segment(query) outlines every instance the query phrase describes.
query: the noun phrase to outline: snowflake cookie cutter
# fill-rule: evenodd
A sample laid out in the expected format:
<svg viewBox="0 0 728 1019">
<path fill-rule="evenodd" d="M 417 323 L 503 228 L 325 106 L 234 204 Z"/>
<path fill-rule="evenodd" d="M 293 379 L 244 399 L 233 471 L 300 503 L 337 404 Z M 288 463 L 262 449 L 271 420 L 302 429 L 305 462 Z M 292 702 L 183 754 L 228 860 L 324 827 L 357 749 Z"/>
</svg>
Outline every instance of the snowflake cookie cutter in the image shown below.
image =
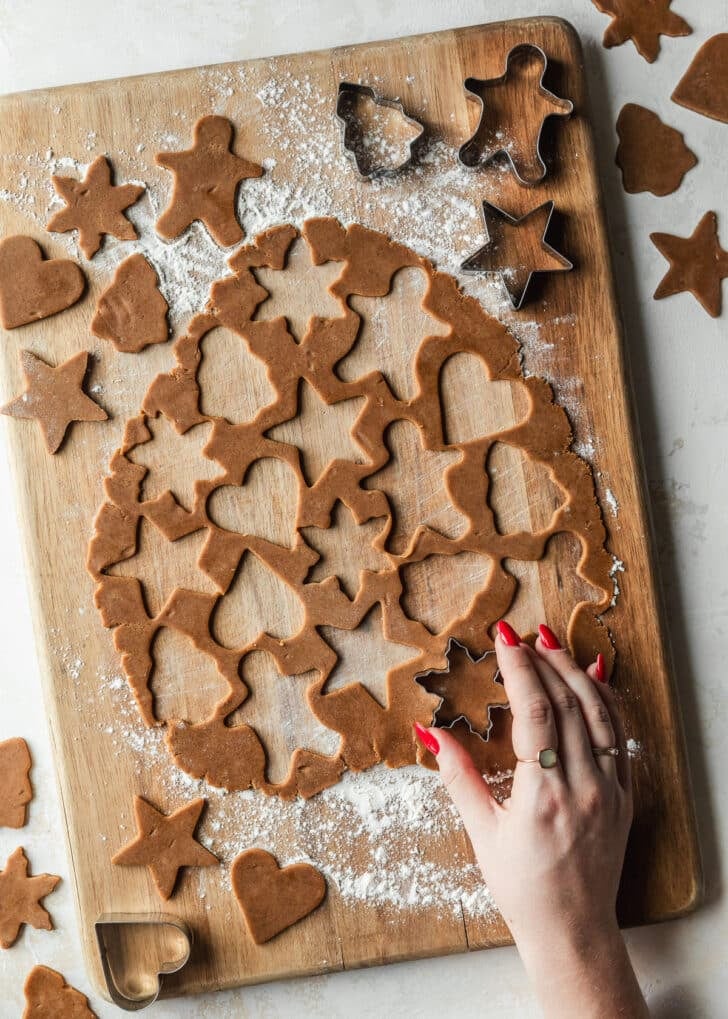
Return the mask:
<svg viewBox="0 0 728 1019">
<path fill-rule="evenodd" d="M 463 82 L 466 99 L 480 103 L 480 114 L 475 132 L 459 149 L 457 158 L 461 165 L 469 169 L 474 169 L 489 164 L 498 154 L 505 156 L 516 179 L 521 186 L 532 187 L 540 183 L 547 175 L 547 168 L 541 154 L 541 141 L 546 120 L 553 116 L 569 116 L 574 110 L 573 102 L 555 95 L 543 85 L 548 67 L 548 57 L 542 48 L 532 43 L 520 43 L 510 49 L 506 57 L 504 73 L 497 78 L 480 79 L 470 76 Z M 478 137 L 482 131 L 487 110 L 482 91 L 504 85 L 512 72 L 512 65 L 527 58 L 536 59 L 543 65 L 535 92 L 553 108 L 541 118 L 535 140 L 535 162 L 539 169 L 538 176 L 523 176 L 507 144 L 503 144 L 494 130 L 492 142 L 479 142 Z"/>
<path fill-rule="evenodd" d="M 387 176 L 394 176 L 411 165 L 425 130 L 424 125 L 406 113 L 400 100 L 381 96 L 370 86 L 341 80 L 338 89 L 335 116 L 340 125 L 342 142 L 345 156 L 355 169 L 361 179 L 370 180 Z M 408 157 L 392 166 L 376 165 L 371 166 L 362 156 L 361 147 L 357 145 L 355 135 L 358 119 L 353 111 L 354 103 L 361 97 L 369 99 L 378 106 L 396 110 L 401 116 L 403 123 L 411 127 L 416 133 L 407 143 Z"/>
<path fill-rule="evenodd" d="M 103 914 L 94 924 L 94 928 L 106 989 L 112 1002 L 124 1011 L 131 1012 L 139 1011 L 153 1004 L 160 997 L 165 977 L 180 971 L 189 962 L 194 938 L 192 929 L 177 916 L 162 913 L 142 914 L 120 914 Z M 168 932 L 179 946 L 177 955 L 163 961 L 150 976 L 157 981 L 154 989 L 149 992 L 133 993 L 120 986 L 120 976 L 125 975 L 140 977 L 139 972 L 124 974 L 115 969 L 114 955 L 118 946 L 118 939 L 121 929 L 135 927 L 168 928 Z"/>
<path fill-rule="evenodd" d="M 480 657 L 474 657 L 469 648 L 454 637 L 449 637 L 444 654 L 447 664 L 441 669 L 432 668 L 417 674 L 413 677 L 414 681 L 422 685 L 421 681 L 431 676 L 447 676 L 451 673 L 453 652 L 457 652 L 465 657 L 472 666 L 478 666 L 496 654 L 494 650 L 486 650 Z M 439 697 L 439 704 L 432 714 L 436 724 L 442 728 L 451 729 L 460 721 L 464 721 L 470 732 L 486 743 L 488 739 L 493 725 L 492 714 L 493 709 L 502 710 L 508 707 L 507 702 L 501 703 L 488 703 L 487 708 L 488 726 L 485 737 L 480 729 L 474 728 L 471 720 L 466 714 L 461 712 L 446 723 L 437 723 L 437 717 L 447 698 L 438 694 L 433 694 Z M 492 678 L 493 684 L 500 678 L 500 669 L 497 668 Z"/>
</svg>

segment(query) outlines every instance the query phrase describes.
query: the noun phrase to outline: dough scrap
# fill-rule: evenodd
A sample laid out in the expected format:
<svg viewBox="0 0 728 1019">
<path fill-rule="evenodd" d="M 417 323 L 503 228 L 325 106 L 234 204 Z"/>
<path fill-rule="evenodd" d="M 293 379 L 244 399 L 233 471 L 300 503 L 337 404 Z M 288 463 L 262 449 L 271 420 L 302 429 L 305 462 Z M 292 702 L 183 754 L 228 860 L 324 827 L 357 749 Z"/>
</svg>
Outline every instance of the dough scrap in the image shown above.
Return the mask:
<svg viewBox="0 0 728 1019">
<path fill-rule="evenodd" d="M 658 232 L 650 234 L 650 238 L 659 251 L 670 262 L 670 267 L 658 286 L 653 296 L 657 300 L 689 290 L 712 317 L 719 317 L 722 309 L 721 281 L 728 276 L 728 252 L 721 247 L 718 237 L 716 213 L 711 211 L 705 213 L 691 236 L 686 238 Z"/>
<path fill-rule="evenodd" d="M 671 97 L 674 102 L 695 112 L 724 123 L 728 123 L 728 33 L 720 33 L 710 38 L 699 48 L 690 65 L 675 89 Z"/>
<path fill-rule="evenodd" d="M 498 681 L 500 675 L 494 650 L 488 651 L 478 658 L 474 658 L 468 649 L 457 642 L 452 642 L 446 653 L 448 671 L 432 670 L 416 677 L 418 683 L 431 693 L 442 699 L 434 714 L 434 724 L 449 727 L 462 718 L 473 733 L 487 740 L 493 727 L 492 709 L 507 709 L 509 701 L 502 683 Z"/>
<path fill-rule="evenodd" d="M 193 147 L 180 152 L 163 152 L 156 155 L 156 163 L 174 173 L 175 178 L 172 195 L 168 206 L 157 222 L 157 232 L 166 239 L 174 239 L 196 220 L 202 221 L 216 242 L 225 247 L 239 242 L 244 235 L 235 213 L 235 200 L 239 184 L 244 179 L 261 177 L 263 167 L 232 153 L 233 125 L 228 119 L 220 116 L 206 116 L 197 121 L 193 129 Z"/>
<path fill-rule="evenodd" d="M 616 155 L 616 162 L 622 171 L 623 185 L 626 192 L 633 194 L 648 191 L 657 196 L 665 196 L 677 190 L 686 173 L 699 162 L 694 153 L 686 146 L 682 133 L 664 123 L 656 113 L 637 104 L 627 103 L 621 110 L 617 120 L 616 129 L 620 140 Z"/>
<path fill-rule="evenodd" d="M 103 236 L 107 234 L 121 240 L 133 240 L 139 237 L 134 226 L 123 213 L 125 209 L 134 204 L 145 190 L 144 186 L 135 184 L 113 185 L 111 181 L 111 166 L 107 158 L 101 154 L 92 162 L 82 180 L 69 177 L 53 176 L 52 181 L 57 194 L 66 202 L 65 207 L 51 217 L 45 228 L 50 232 L 68 232 L 77 229 L 79 236 L 79 246 L 88 260 L 99 250 Z"/>
<path fill-rule="evenodd" d="M 253 271 L 260 266 L 285 271 L 287 252 L 299 232 L 290 225 L 273 227 L 231 255 L 232 274 L 212 284 L 210 301 L 175 344 L 176 367 L 152 381 L 139 415 L 128 422 L 123 444 L 113 457 L 86 564 L 96 583 L 95 601 L 104 625 L 114 630 L 114 641 L 145 724 L 168 724 L 167 741 L 180 768 L 230 789 L 254 788 L 280 796 L 311 795 L 336 781 L 344 768 L 363 769 L 382 761 L 395 768 L 426 759 L 412 738 L 412 721 L 431 722 L 438 700 L 414 680 L 416 674 L 445 666 L 444 652 L 450 635 L 478 653 L 494 648 L 488 631 L 513 603 L 518 582 L 503 564 L 506 559 L 539 560 L 552 534 L 569 531 L 583 547 L 578 576 L 598 591 L 598 598 L 575 605 L 567 631 L 571 649 L 586 664 L 601 650 L 610 665 L 614 654 L 607 628 L 600 618 L 612 601 L 611 558 L 604 548 L 606 534 L 589 465 L 568 449 L 572 439 L 567 417 L 545 380 L 521 375 L 516 341 L 500 323 L 427 260 L 376 231 L 354 224 L 346 228 L 333 218 L 308 219 L 302 230 L 314 263 L 339 262 L 342 270 L 329 289 L 341 306 L 341 316 L 315 320 L 301 342 L 288 331 L 285 318 L 256 320 L 256 310 L 268 295 Z M 428 282 L 421 306 L 451 330 L 424 338 L 414 357 L 415 396 L 400 402 L 381 373 L 371 372 L 356 381 L 342 382 L 335 367 L 355 345 L 361 319 L 348 303 L 349 295 L 383 297 L 389 293 L 395 273 L 406 265 L 422 269 Z M 266 783 L 266 749 L 252 726 L 225 724 L 249 693 L 239 671 L 242 659 L 253 650 L 268 651 L 281 675 L 318 674 L 305 690 L 307 705 L 319 722 L 342 736 L 340 754 L 325 758 L 300 747 L 284 783 Z M 389 461 L 386 431 L 398 419 L 417 427 L 423 449 L 458 453 L 442 481 L 448 496 L 468 524 L 460 535 L 450 539 L 428 526 L 415 527 L 404 556 L 385 550 L 393 513 L 384 492 L 362 486 Z M 212 637 L 211 618 L 230 586 L 243 557 L 252 554 L 294 592 L 306 611 L 303 627 L 285 640 L 263 632 L 242 647 L 224 648 Z M 206 513 L 210 496 L 219 486 L 242 486 L 251 464 L 267 456 L 289 465 L 298 483 L 297 535 L 290 547 L 216 525 Z M 447 446 L 439 390 L 442 368 L 452 355 L 465 351 L 482 360 L 489 379 L 520 387 L 531 411 L 511 428 Z M 161 626 L 174 629 L 212 659 L 230 689 L 202 723 L 156 718 L 150 687 L 153 640 Z M 251 420 L 236 422 L 202 413 L 197 375 L 205 336 L 220 325 L 233 331 L 265 365 L 275 398 Z M 494 562 L 483 588 L 446 633 L 434 634 L 404 612 L 402 568 L 432 555 L 453 556 L 461 552 L 473 552 Z M 365 402 L 351 434 L 367 455 L 365 463 L 337 459 L 311 487 L 305 482 L 297 446 L 273 441 L 266 432 L 296 416 L 302 378 L 329 404 L 360 397 Z M 548 471 L 565 496 L 544 531 L 500 534 L 488 498 L 487 455 L 496 441 L 506 441 Z M 147 469 L 131 461 L 135 450 L 150 439 L 149 420 L 163 414 L 181 434 L 205 421 L 213 426 L 205 452 L 224 472 L 197 484 L 194 505 L 184 509 L 170 492 L 145 502 L 141 485 Z M 108 575 L 110 567 L 135 555 L 140 520 L 147 519 L 170 541 L 204 530 L 206 536 L 198 567 L 216 584 L 218 594 L 176 589 L 155 616 L 147 614 L 141 577 Z M 359 523 L 386 518 L 374 544 L 386 561 L 383 569 L 364 571 L 354 598 L 348 597 L 334 577 L 307 582 L 319 554 L 302 539 L 307 527 L 330 528 L 339 500 Z M 389 671 L 385 706 L 366 689 L 366 677 L 326 693 L 338 657 L 318 628 L 355 629 L 379 605 L 384 639 L 412 648 L 412 657 Z M 489 747 L 490 758 L 508 759 L 505 749 Z"/>
<path fill-rule="evenodd" d="M 267 942 L 314 911 L 322 902 L 326 894 L 326 882 L 322 874 L 309 863 L 296 863 L 282 868 L 271 854 L 261 849 L 251 849 L 240 854 L 234 861 L 231 868 L 231 878 L 233 890 L 244 916 L 249 933 L 254 942 L 259 945 Z"/>
<path fill-rule="evenodd" d="M 27 804 L 32 800 L 32 788 L 29 778 L 29 774 L 32 764 L 30 753 L 26 741 L 21 738 L 13 738 L 0 743 L 0 827 L 22 828 L 26 822 Z"/>
<path fill-rule="evenodd" d="M 660 36 L 680 37 L 690 35 L 693 31 L 684 19 L 670 10 L 671 0 L 592 0 L 597 9 L 613 18 L 604 33 L 603 44 L 605 48 L 620 46 L 630 38 L 641 56 L 650 63 L 654 62 L 660 52 Z"/>
<path fill-rule="evenodd" d="M 159 280 L 154 268 L 142 254 L 137 253 L 124 260 L 117 268 L 113 281 L 100 296 L 91 326 L 92 333 L 98 337 L 112 342 L 117 350 L 132 353 L 139 352 L 149 345 L 165 342 L 169 335 L 167 316 L 169 305 L 159 290 Z"/>
<path fill-rule="evenodd" d="M 26 389 L 22 394 L 0 409 L 0 413 L 22 419 L 36 419 L 43 434 L 48 452 L 54 455 L 60 447 L 70 424 L 75 421 L 101 421 L 109 419 L 107 413 L 90 397 L 84 393 L 82 387 L 86 373 L 89 354 L 83 350 L 56 367 L 48 364 L 28 350 L 21 350 L 20 355 L 22 371 L 26 384 Z"/>
<path fill-rule="evenodd" d="M 172 896 L 180 868 L 186 867 L 205 867 L 219 864 L 218 858 L 195 839 L 194 833 L 206 801 L 204 798 L 198 798 L 168 815 L 159 810 L 144 798 L 137 795 L 134 802 L 135 815 L 138 832 L 137 838 L 118 851 L 111 860 L 113 864 L 124 866 L 145 866 L 149 868 L 160 896 L 166 901 Z"/>
<path fill-rule="evenodd" d="M 86 284 L 85 277 L 80 267 L 70 259 L 45 259 L 40 245 L 30 237 L 17 235 L 5 238 L 0 243 L 0 321 L 5 329 L 9 330 L 56 314 L 75 304 L 82 297 Z"/>
<path fill-rule="evenodd" d="M 24 986 L 26 1005 L 22 1019 L 98 1019 L 90 1007 L 86 996 L 68 984 L 60 973 L 44 965 L 36 965 L 29 973 Z"/>
<path fill-rule="evenodd" d="M 60 881 L 60 877 L 47 874 L 32 876 L 28 874 L 29 862 L 22 847 L 18 847 L 8 859 L 4 870 L 0 870 L 0 947 L 6 949 L 12 946 L 16 940 L 23 924 L 31 924 L 35 929 L 53 930 L 52 918 L 39 902 L 53 890 Z"/>
</svg>

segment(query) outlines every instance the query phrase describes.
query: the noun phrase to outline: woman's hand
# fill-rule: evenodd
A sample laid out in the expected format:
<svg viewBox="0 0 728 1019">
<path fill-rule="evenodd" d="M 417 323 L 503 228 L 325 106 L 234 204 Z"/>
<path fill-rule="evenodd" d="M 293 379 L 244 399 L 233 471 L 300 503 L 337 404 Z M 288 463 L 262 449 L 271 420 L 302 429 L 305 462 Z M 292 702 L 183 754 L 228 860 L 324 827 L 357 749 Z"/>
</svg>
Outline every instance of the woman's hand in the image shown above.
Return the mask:
<svg viewBox="0 0 728 1019">
<path fill-rule="evenodd" d="M 447 730 L 417 728 L 421 739 L 437 756 L 441 777 L 462 817 L 485 880 L 511 932 L 548 1015 L 564 1017 L 648 1016 L 617 925 L 615 904 L 632 814 L 630 766 L 622 726 L 611 689 L 601 679 L 601 662 L 583 673 L 547 627 L 542 627 L 534 650 L 524 643 L 506 622 L 498 625 L 496 654 L 513 716 L 513 745 L 518 762 L 510 799 L 499 805 L 469 756 Z M 550 747 L 558 752 L 558 764 L 544 769 L 538 762 L 539 753 Z M 618 755 L 594 755 L 594 748 L 619 748 Z"/>
</svg>

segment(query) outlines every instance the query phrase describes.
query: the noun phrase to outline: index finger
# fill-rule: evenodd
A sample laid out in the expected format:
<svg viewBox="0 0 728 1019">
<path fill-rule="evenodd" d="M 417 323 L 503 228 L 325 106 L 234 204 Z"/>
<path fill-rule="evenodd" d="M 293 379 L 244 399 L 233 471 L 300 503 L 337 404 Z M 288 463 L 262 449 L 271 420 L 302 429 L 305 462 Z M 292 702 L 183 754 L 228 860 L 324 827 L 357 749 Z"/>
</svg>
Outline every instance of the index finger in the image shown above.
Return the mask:
<svg viewBox="0 0 728 1019">
<path fill-rule="evenodd" d="M 495 642 L 497 660 L 508 698 L 513 719 L 512 730 L 513 749 L 517 758 L 529 761 L 536 760 L 543 749 L 551 748 L 558 751 L 558 735 L 552 705 L 527 648 L 512 628 L 501 621 L 498 625 L 498 632 Z"/>
</svg>

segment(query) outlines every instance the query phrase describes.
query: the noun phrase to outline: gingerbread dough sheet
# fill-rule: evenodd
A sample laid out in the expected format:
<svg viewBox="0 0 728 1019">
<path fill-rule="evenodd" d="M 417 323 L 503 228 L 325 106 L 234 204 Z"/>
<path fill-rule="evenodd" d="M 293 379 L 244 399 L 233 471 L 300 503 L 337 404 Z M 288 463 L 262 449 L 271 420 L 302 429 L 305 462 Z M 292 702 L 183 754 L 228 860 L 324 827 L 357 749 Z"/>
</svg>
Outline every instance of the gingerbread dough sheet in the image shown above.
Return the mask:
<svg viewBox="0 0 728 1019">
<path fill-rule="evenodd" d="M 609 659 L 634 744 L 637 814 L 621 905 L 624 920 L 655 920 L 688 909 L 697 896 L 697 859 L 679 737 L 654 755 L 649 733 L 678 730 L 645 535 L 648 531 L 624 383 L 621 345 L 577 40 L 559 20 L 537 19 L 375 44 L 25 95 L 0 144 L 1 235 L 25 238 L 28 279 L 61 263 L 57 300 L 16 306 L 0 339 L 0 405 L 22 410 L 24 349 L 50 369 L 76 370 L 72 421 L 39 402 L 37 421 L 2 418 L 15 469 L 38 627 L 47 664 L 44 691 L 55 748 L 86 959 L 100 991 L 104 983 L 92 924 L 103 914 L 172 912 L 196 933 L 190 962 L 165 980 L 166 995 L 503 944 L 509 933 L 485 896 L 466 836 L 448 808 L 434 763 L 414 742 L 411 722 L 439 717 L 472 752 L 498 796 L 506 794 L 513 764 L 509 713 L 495 674 L 471 674 L 465 659 L 428 687 L 414 677 L 444 669 L 449 638 L 456 637 L 476 660 L 492 648 L 492 625 L 503 614 L 525 635 L 545 620 L 588 663 L 600 649 Z M 498 78 L 509 50 L 526 42 L 549 57 L 549 89 L 574 103 L 574 115 L 550 122 L 545 181 L 526 189 L 494 163 L 470 171 L 457 162 L 457 151 L 477 130 L 478 110 L 463 94 L 464 77 Z M 433 132 L 427 159 L 392 179 L 360 180 L 345 156 L 333 108 L 338 82 L 366 76 Z M 573 271 L 543 274 L 521 311 L 514 311 L 497 277 L 460 274 L 460 264 L 484 242 L 480 208 L 485 195 L 517 218 L 552 199 L 561 216 L 552 244 L 575 264 Z M 108 186 L 143 188 L 118 214 L 133 230 L 97 217 L 55 232 L 45 228 L 64 207 L 51 178 L 83 182 L 101 156 L 113 170 Z M 249 899 L 251 858 L 272 888 L 285 887 L 292 865 L 297 893 L 269 917 Z M 159 959 L 155 931 L 139 930 L 125 940 L 135 980 L 154 983 Z M 162 843 L 180 849 L 161 866 Z"/>
</svg>

